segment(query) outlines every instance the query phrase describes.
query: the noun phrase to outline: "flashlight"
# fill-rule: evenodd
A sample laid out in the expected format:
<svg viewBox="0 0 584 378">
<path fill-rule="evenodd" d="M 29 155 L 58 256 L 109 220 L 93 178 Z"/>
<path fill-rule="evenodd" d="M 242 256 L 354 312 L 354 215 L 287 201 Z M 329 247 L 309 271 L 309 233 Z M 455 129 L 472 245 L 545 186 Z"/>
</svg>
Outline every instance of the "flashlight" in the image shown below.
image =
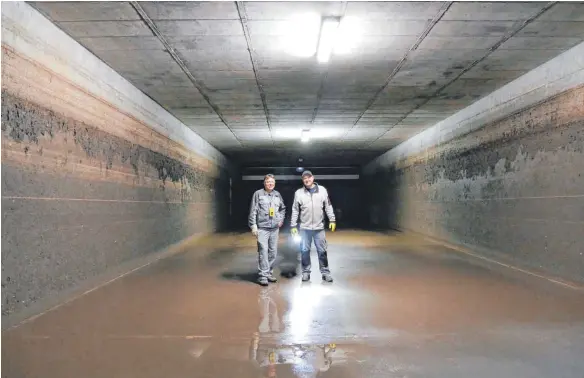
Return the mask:
<svg viewBox="0 0 584 378">
<path fill-rule="evenodd" d="M 299 244 L 301 241 L 301 236 L 299 235 L 294 235 L 293 238 L 293 242 L 297 244 Z"/>
</svg>

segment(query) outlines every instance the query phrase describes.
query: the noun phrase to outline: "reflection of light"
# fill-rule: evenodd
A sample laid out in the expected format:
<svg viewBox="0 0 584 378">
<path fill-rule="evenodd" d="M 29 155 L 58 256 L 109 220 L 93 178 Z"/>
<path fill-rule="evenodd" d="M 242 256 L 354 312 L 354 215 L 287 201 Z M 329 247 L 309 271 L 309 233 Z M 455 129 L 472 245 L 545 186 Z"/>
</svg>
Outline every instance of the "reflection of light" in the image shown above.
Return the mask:
<svg viewBox="0 0 584 378">
<path fill-rule="evenodd" d="M 211 342 L 195 342 L 195 344 L 193 348 L 189 352 L 193 357 L 198 358 L 208 349 L 211 344 Z"/>
<path fill-rule="evenodd" d="M 301 136 L 301 140 L 304 144 L 305 143 L 309 142 L 310 138 L 310 130 L 306 129 L 304 130 L 302 130 Z"/>
<path fill-rule="evenodd" d="M 325 18 L 322 23 L 319 43 L 318 44 L 317 59 L 319 63 L 326 63 L 329 61 L 333 48 L 337 42 L 337 31 L 339 24 L 339 18 Z"/>
<path fill-rule="evenodd" d="M 316 53 L 318 61 L 324 63 L 329 60 L 331 53 L 338 54 L 347 54 L 353 51 L 358 45 L 362 37 L 361 25 L 358 18 L 354 17 L 332 17 L 321 19 L 321 15 L 314 13 L 293 15 L 289 21 L 281 23 L 281 28 L 276 33 L 282 45 L 281 49 L 293 56 L 306 58 L 311 57 Z"/>
<path fill-rule="evenodd" d="M 331 127 L 325 128 L 318 127 L 320 128 L 312 128 L 310 131 L 310 139 L 312 140 L 333 138 L 340 137 L 345 134 L 346 130 L 347 129 Z M 302 132 L 302 129 L 296 128 L 273 128 L 272 130 L 274 138 L 282 139 L 287 140 L 292 140 L 297 139 Z"/>
<path fill-rule="evenodd" d="M 300 243 L 302 239 L 300 235 L 294 235 L 293 238 L 294 243 L 300 244 L 298 243 Z"/>
<path fill-rule="evenodd" d="M 361 36 L 359 24 L 358 19 L 354 17 L 344 17 L 341 22 L 338 28 L 337 33 L 336 43 L 333 50 L 334 54 L 347 54 L 351 52 L 358 44 Z"/>
<path fill-rule="evenodd" d="M 325 286 L 301 286 L 303 287 L 296 288 L 293 294 L 291 302 L 291 310 L 288 316 L 291 336 L 295 339 L 295 342 L 300 342 L 308 333 L 310 324 L 312 323 L 314 310 L 319 304 L 323 298 L 331 294 L 332 290 Z"/>
<path fill-rule="evenodd" d="M 287 23 L 283 31 L 283 41 L 286 51 L 293 56 L 304 57 L 312 57 L 316 52 L 318 41 L 318 37 L 321 20 L 319 15 L 310 13 L 311 14 L 303 14 L 295 16 Z"/>
</svg>

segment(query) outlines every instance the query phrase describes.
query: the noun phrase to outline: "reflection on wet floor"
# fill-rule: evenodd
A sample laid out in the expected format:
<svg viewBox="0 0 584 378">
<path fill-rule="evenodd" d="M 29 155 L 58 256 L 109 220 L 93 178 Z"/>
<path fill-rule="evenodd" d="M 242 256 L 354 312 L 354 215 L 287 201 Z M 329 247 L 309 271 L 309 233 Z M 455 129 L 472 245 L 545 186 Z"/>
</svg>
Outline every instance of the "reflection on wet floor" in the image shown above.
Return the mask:
<svg viewBox="0 0 584 378">
<path fill-rule="evenodd" d="M 262 288 L 259 297 L 261 320 L 258 329 L 253 338 L 250 359 L 255 362 L 261 367 L 266 369 L 268 377 L 276 377 L 275 365 L 280 364 L 292 365 L 296 371 L 306 374 L 329 371 L 334 358 L 338 364 L 346 361 L 343 351 L 337 348 L 335 343 L 321 344 L 306 344 L 274 345 L 269 342 L 282 331 L 282 321 L 275 296 L 279 288 L 273 286 L 268 288 Z M 319 294 L 307 296 L 300 292 L 296 299 L 291 305 L 293 310 L 288 313 L 286 322 L 290 327 L 289 333 L 299 337 L 303 337 L 303 331 L 309 319 L 314 301 L 320 299 Z M 312 294 L 319 291 L 315 290 Z"/>
<path fill-rule="evenodd" d="M 333 363 L 341 365 L 347 362 L 347 356 L 345 351 L 334 343 L 312 344 L 303 344 L 299 343 L 283 345 L 275 343 L 286 322 L 290 327 L 289 333 L 299 336 L 303 334 L 297 327 L 305 324 L 310 314 L 311 299 L 307 299 L 307 305 L 297 307 L 292 303 L 294 310 L 288 313 L 285 320 L 283 314 L 278 310 L 282 297 L 278 286 L 271 286 L 260 290 L 258 300 L 261 319 L 256 332 L 254 332 L 249 345 L 243 344 L 222 345 L 222 354 L 231 358 L 238 356 L 244 356 L 243 350 L 249 351 L 249 361 L 263 371 L 265 377 L 277 377 L 277 365 L 289 365 L 291 371 L 300 376 L 313 376 L 328 371 Z M 197 340 L 192 343 L 190 354 L 197 359 L 205 358 L 205 352 L 212 346 L 212 342 L 207 340 Z M 318 298 L 318 294 L 311 297 Z"/>
<path fill-rule="evenodd" d="M 226 377 L 470 377 L 584 377 L 584 294 L 509 271 L 493 269 L 442 247 L 400 237 L 365 238 L 341 233 L 338 240 L 330 242 L 329 257 L 335 280 L 334 284 L 323 283 L 317 273 L 308 284 L 293 274 L 298 268 L 298 254 L 293 245 L 282 243 L 280 251 L 280 281 L 265 288 L 256 285 L 256 259 L 253 244 L 232 248 L 222 243 L 215 249 L 198 249 L 168 258 L 116 281 L 2 335 L 2 377 Z"/>
</svg>

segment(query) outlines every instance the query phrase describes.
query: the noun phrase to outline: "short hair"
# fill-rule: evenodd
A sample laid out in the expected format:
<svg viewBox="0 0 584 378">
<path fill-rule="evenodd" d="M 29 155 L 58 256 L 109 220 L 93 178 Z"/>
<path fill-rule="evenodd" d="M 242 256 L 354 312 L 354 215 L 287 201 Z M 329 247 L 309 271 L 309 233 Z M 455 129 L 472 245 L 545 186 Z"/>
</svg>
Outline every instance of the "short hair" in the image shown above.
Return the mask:
<svg viewBox="0 0 584 378">
<path fill-rule="evenodd" d="M 275 176 L 272 174 L 266 174 L 264 177 L 264 182 L 268 179 L 270 178 L 275 180 Z"/>
</svg>

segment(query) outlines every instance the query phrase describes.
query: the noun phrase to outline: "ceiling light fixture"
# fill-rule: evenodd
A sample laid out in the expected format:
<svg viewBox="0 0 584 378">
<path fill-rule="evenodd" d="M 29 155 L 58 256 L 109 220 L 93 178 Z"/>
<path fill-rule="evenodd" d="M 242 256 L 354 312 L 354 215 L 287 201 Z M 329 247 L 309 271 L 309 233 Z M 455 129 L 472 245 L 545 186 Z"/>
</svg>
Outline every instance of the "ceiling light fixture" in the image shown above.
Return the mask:
<svg viewBox="0 0 584 378">
<path fill-rule="evenodd" d="M 340 23 L 340 17 L 325 17 L 322 22 L 317 52 L 317 59 L 319 63 L 327 63 L 330 59 L 331 54 L 334 47 L 336 43 L 337 35 L 338 28 Z"/>
<path fill-rule="evenodd" d="M 301 136 L 301 140 L 304 144 L 305 143 L 309 142 L 310 138 L 310 134 L 309 136 L 310 130 L 306 129 L 304 130 L 302 130 Z"/>
</svg>

